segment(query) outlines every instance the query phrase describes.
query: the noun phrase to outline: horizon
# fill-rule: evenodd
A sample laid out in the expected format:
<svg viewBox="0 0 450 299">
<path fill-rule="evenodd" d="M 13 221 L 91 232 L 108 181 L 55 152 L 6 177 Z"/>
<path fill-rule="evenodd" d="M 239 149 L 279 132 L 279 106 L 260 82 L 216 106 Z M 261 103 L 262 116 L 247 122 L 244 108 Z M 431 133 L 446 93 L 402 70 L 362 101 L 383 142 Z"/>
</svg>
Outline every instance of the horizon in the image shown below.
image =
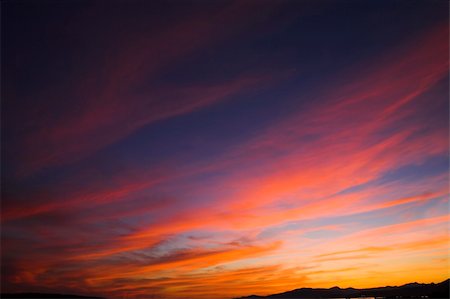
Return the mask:
<svg viewBox="0 0 450 299">
<path fill-rule="evenodd" d="M 1 217 L 1 293 L 30 292 L 80 294 L 110 298 L 220 299 L 280 293 L 300 287 L 323 288 L 367 288 L 416 282 L 439 283 L 449 278 L 450 219 L 449 184 L 449 1 L 426 0 L 213 0 L 110 0 L 30 1 L 8 0 L 2 2 Z"/>
<path fill-rule="evenodd" d="M 379 286 L 374 288 L 393 288 L 402 287 L 410 285 L 435 285 L 444 283 L 450 281 L 450 277 L 444 281 L 427 283 L 412 282 L 401 285 L 393 285 Z M 291 290 L 287 290 L 286 292 L 293 291 L 308 289 L 313 290 L 326 290 L 339 289 L 344 290 L 348 289 L 359 290 L 365 290 L 371 288 L 363 288 L 365 287 L 357 288 L 348 287 L 346 288 L 342 288 L 338 286 L 335 286 L 327 288 L 318 288 L 302 287 L 295 289 Z M 16 293 L 0 293 L 3 295 L 7 294 L 10 295 L 32 294 L 41 295 L 54 295 L 77 296 L 85 298 L 88 298 L 89 294 L 70 294 L 48 293 L 30 293 L 18 292 Z M 241 298 L 248 297 L 257 296 L 261 296 L 261 295 L 251 294 Z M 319 298 L 327 298 L 340 299 L 335 297 L 321 297 Z M 364 296 L 367 298 L 375 298 L 377 297 Z M 353 298 L 362 298 L 360 297 L 350 297 Z M 270 295 L 277 295 L 275 294 L 267 294 Z M 110 298 L 100 297 L 106 299 Z M 263 296 L 263 297 L 268 295 L 262 295 Z M 384 296 L 380 298 L 385 298 Z M 404 298 L 409 298 L 408 296 Z M 7 299 L 8 297 L 4 297 Z M 231 299 L 233 298 L 228 298 Z"/>
</svg>

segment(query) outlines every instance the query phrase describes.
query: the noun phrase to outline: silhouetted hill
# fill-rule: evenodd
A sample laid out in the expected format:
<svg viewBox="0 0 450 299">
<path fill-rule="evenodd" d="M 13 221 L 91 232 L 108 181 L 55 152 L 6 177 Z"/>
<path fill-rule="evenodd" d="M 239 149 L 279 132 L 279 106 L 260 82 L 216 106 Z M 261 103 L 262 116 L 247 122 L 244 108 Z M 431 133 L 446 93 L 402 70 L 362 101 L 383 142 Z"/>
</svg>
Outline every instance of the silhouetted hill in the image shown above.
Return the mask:
<svg viewBox="0 0 450 299">
<path fill-rule="evenodd" d="M 317 298 L 344 298 L 367 297 L 403 298 L 417 298 L 422 296 L 426 296 L 429 298 L 450 298 L 450 279 L 437 284 L 432 283 L 430 284 L 411 283 L 401 286 L 390 286 L 364 289 L 346 288 L 344 289 L 337 287 L 327 289 L 321 288 L 303 288 L 267 296 L 259 296 L 253 295 L 245 297 L 241 297 L 236 299 L 286 299 Z"/>
<path fill-rule="evenodd" d="M 106 299 L 101 297 L 87 296 L 76 295 L 66 294 L 58 294 L 36 293 L 5 293 L 0 295 L 0 298 L 5 299 L 10 299 L 8 298 L 15 299 L 19 299 L 17 298 L 24 299 L 44 298 L 53 299 L 66 299 L 64 298 L 70 299 L 68 298 L 77 299 Z"/>
</svg>

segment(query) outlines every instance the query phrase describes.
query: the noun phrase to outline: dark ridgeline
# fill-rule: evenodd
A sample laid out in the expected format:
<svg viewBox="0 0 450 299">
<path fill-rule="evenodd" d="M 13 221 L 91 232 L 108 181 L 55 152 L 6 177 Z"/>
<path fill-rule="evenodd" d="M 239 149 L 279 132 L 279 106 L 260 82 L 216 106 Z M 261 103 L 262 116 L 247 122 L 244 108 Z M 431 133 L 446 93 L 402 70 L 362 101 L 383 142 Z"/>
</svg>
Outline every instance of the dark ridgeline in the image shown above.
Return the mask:
<svg viewBox="0 0 450 299">
<path fill-rule="evenodd" d="M 106 299 L 102 297 L 86 296 L 77 295 L 65 294 L 59 294 L 37 293 L 5 293 L 0 295 L 0 298 L 5 299 L 13 298 L 28 299 L 40 298 L 57 299 L 71 298 L 74 299 Z"/>
<path fill-rule="evenodd" d="M 400 286 L 390 286 L 364 289 L 348 288 L 343 289 L 338 287 L 328 288 L 330 289 L 319 288 L 315 289 L 311 288 L 302 288 L 282 293 L 265 296 L 260 296 L 254 295 L 236 298 L 234 299 L 293 299 L 322 298 L 340 298 L 373 297 L 396 298 L 396 299 L 405 298 L 450 298 L 450 279 L 439 283 L 424 284 L 418 283 L 411 283 Z M 29 293 L 5 293 L 0 295 L 2 299 L 14 298 L 27 299 L 38 298 L 61 299 L 65 298 L 80 299 L 106 299 L 101 297 L 63 294 Z"/>
<path fill-rule="evenodd" d="M 235 299 L 260 299 L 264 298 L 269 299 L 283 299 L 322 298 L 344 298 L 367 297 L 403 298 L 450 298 L 450 279 L 437 284 L 433 283 L 429 284 L 411 283 L 400 286 L 391 287 L 391 286 L 372 288 L 362 289 L 348 288 L 342 289 L 338 287 L 335 287 L 327 289 L 319 288 L 315 289 L 311 288 L 303 288 L 272 295 L 264 296 L 257 296 L 255 295 L 237 298 Z"/>
</svg>

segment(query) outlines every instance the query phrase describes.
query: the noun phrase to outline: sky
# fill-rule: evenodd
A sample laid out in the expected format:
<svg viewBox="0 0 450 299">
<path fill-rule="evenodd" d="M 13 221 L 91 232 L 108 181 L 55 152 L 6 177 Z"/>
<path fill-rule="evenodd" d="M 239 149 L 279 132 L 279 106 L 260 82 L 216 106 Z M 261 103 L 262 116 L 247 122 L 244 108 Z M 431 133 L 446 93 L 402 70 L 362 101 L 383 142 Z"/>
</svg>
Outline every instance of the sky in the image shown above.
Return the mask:
<svg viewBox="0 0 450 299">
<path fill-rule="evenodd" d="M 205 1 L 170 0 L 160 1 L 8 0 L 2 2 L 1 203 L 1 292 L 53 292 L 104 296 L 109 298 L 222 299 L 253 294 L 265 295 L 303 287 L 369 287 L 443 281 L 449 277 L 449 122 L 448 1 L 438 0 L 314 0 Z"/>
</svg>

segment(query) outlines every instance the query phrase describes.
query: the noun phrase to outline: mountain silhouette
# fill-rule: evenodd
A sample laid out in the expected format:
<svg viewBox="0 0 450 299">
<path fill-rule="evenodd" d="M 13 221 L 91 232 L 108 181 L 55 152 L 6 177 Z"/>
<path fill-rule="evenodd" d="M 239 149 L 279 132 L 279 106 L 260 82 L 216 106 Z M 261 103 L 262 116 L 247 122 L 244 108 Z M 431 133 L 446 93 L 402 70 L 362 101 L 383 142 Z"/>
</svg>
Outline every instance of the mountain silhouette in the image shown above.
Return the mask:
<svg viewBox="0 0 450 299">
<path fill-rule="evenodd" d="M 234 299 L 285 299 L 328 298 L 344 298 L 371 297 L 394 298 L 398 299 L 405 298 L 450 298 L 450 278 L 440 283 L 436 283 L 424 284 L 415 282 L 406 284 L 401 286 L 387 286 L 383 287 L 359 289 L 355 288 L 347 288 L 333 287 L 328 289 L 324 288 L 301 288 L 281 293 L 264 296 L 260 296 L 254 295 L 236 298 Z M 101 297 L 64 294 L 30 293 L 5 293 L 0 295 L 0 298 L 7 299 L 33 299 L 38 298 L 61 299 L 105 299 Z"/>
<path fill-rule="evenodd" d="M 410 283 L 400 286 L 388 286 L 382 287 L 361 289 L 351 288 L 345 288 L 333 287 L 328 289 L 322 288 L 302 288 L 276 294 L 265 296 L 260 296 L 254 295 L 236 298 L 234 299 L 273 299 L 326 298 L 345 298 L 368 297 L 401 298 L 450 298 L 450 280 L 448 279 L 440 283 L 434 284 L 436 283 L 425 284 L 414 282 L 416 283 Z"/>
</svg>

